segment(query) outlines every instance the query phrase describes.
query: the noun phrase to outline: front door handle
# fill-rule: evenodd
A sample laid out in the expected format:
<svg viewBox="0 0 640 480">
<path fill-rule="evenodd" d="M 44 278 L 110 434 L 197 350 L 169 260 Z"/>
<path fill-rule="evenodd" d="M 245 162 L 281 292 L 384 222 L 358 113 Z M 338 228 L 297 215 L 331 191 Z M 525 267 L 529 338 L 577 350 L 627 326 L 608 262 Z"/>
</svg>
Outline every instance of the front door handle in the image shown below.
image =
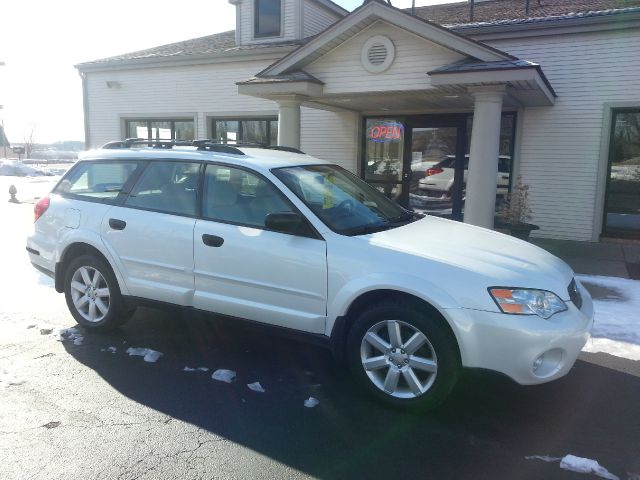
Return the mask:
<svg viewBox="0 0 640 480">
<path fill-rule="evenodd" d="M 203 243 L 207 246 L 214 247 L 220 247 L 224 243 L 224 239 L 221 237 L 213 235 L 208 234 L 204 234 L 203 233 L 202 238 Z"/>
<path fill-rule="evenodd" d="M 117 230 L 124 230 L 126 226 L 126 222 L 122 220 L 116 219 L 111 218 L 110 220 L 109 218 L 109 225 L 112 229 Z"/>
</svg>

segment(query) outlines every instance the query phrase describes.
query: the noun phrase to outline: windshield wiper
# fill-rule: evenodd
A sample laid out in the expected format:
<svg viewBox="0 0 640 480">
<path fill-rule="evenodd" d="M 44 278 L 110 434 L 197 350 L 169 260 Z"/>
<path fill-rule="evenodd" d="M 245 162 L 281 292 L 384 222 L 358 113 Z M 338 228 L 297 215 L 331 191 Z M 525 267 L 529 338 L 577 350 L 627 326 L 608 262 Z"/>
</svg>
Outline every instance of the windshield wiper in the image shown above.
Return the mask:
<svg viewBox="0 0 640 480">
<path fill-rule="evenodd" d="M 387 222 L 386 222 L 384 223 L 368 224 L 348 229 L 342 232 L 344 235 L 351 236 L 363 235 L 382 231 L 387 230 L 396 226 Z"/>
</svg>

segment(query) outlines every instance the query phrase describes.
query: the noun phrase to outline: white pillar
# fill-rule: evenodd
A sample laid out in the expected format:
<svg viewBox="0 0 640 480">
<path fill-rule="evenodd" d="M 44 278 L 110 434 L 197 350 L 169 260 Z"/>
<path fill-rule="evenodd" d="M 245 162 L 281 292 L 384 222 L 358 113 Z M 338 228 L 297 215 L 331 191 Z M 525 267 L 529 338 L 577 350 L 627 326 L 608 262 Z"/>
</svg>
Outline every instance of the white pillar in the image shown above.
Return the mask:
<svg viewBox="0 0 640 480">
<path fill-rule="evenodd" d="M 493 85 L 478 87 L 469 87 L 469 91 L 474 98 L 474 113 L 471 139 L 468 175 L 466 183 L 466 198 L 464 210 L 464 222 L 487 228 L 493 228 L 497 185 L 499 146 L 502 104 L 505 91 L 505 85 Z"/>
<path fill-rule="evenodd" d="M 299 148 L 301 144 L 301 115 L 300 111 L 301 101 L 296 95 L 291 97 L 283 98 L 277 100 L 279 108 L 278 141 L 278 145 Z"/>
</svg>

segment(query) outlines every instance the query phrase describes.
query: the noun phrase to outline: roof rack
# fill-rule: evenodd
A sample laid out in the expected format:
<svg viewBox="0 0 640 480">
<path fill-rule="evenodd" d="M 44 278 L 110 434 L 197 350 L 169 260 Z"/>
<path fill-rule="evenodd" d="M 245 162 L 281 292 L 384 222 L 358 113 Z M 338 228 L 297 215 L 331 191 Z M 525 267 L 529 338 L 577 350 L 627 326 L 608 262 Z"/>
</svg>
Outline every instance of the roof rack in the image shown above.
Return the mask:
<svg viewBox="0 0 640 480">
<path fill-rule="evenodd" d="M 145 145 L 152 148 L 159 149 L 171 149 L 175 146 L 191 146 L 195 147 L 199 150 L 240 155 L 246 155 L 238 147 L 259 148 L 303 154 L 305 153 L 294 147 L 271 145 L 266 145 L 258 143 L 249 143 L 251 142 L 229 144 L 216 140 L 209 139 L 187 140 L 179 140 L 175 139 L 169 140 L 160 140 L 137 138 L 129 138 L 122 141 L 112 141 L 105 144 L 100 148 L 107 149 L 111 149 L 130 148 L 135 145 Z"/>
</svg>

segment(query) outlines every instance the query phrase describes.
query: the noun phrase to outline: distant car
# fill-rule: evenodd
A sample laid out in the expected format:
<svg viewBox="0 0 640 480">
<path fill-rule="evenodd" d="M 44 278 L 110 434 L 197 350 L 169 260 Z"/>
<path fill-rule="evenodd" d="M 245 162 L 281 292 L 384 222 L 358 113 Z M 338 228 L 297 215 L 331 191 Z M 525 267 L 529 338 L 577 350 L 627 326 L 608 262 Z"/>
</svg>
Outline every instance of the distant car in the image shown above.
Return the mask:
<svg viewBox="0 0 640 480">
<path fill-rule="evenodd" d="M 437 163 L 427 170 L 426 177 L 419 181 L 419 189 L 428 193 L 450 196 L 454 181 L 454 172 L 455 156 L 449 155 L 444 159 Z M 499 156 L 498 172 L 497 179 L 497 195 L 504 195 L 508 193 L 510 176 L 511 158 L 508 156 Z M 469 155 L 465 155 L 463 185 L 466 185 L 468 173 Z"/>
<path fill-rule="evenodd" d="M 89 332 L 104 332 L 118 327 L 130 318 L 138 304 L 175 305 L 189 311 L 197 310 L 272 326 L 324 343 L 351 370 L 355 382 L 379 399 L 393 406 L 431 408 L 442 402 L 451 391 L 462 367 L 496 370 L 523 385 L 548 382 L 568 373 L 588 338 L 593 321 L 592 299 L 565 263 L 536 246 L 489 230 L 408 211 L 344 168 L 286 148 L 243 148 L 203 141 L 158 143 L 155 148 L 133 148 L 127 140 L 84 155 L 64 176 L 51 194 L 35 204 L 35 232 L 26 240 L 31 263 L 54 278 L 56 291 L 63 293 L 73 318 Z"/>
</svg>

